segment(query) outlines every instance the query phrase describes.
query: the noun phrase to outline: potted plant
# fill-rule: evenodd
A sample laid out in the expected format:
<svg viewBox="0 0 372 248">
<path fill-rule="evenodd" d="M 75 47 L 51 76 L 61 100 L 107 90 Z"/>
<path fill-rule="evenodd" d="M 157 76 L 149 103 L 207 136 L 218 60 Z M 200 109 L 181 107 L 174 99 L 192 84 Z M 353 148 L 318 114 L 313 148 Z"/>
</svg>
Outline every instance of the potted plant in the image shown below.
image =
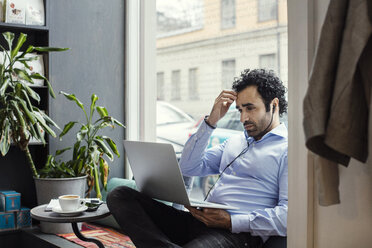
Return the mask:
<svg viewBox="0 0 372 248">
<path fill-rule="evenodd" d="M 101 199 L 101 192 L 100 183 L 106 191 L 109 168 L 106 158 L 113 162 L 114 155 L 120 157 L 116 144 L 110 137 L 101 134 L 102 130 L 108 127 L 114 128 L 118 126 L 125 128 L 123 124 L 108 114 L 107 108 L 101 106 L 97 106 L 96 103 L 99 98 L 94 93 L 91 97 L 91 102 L 89 112 L 87 112 L 82 102 L 73 94 L 69 94 L 61 91 L 60 94 L 64 95 L 67 99 L 76 103 L 84 115 L 85 123 L 74 121 L 70 121 L 64 126 L 63 131 L 59 134 L 60 139 L 70 131 L 76 125 L 80 125 L 76 132 L 76 141 L 73 146 L 56 151 L 55 155 L 49 155 L 45 166 L 40 171 L 40 178 L 64 178 L 77 177 L 87 175 L 88 190 L 86 192 L 86 196 L 94 188 L 96 192 L 96 196 Z M 71 159 L 66 162 L 56 158 L 67 150 L 73 150 Z M 98 113 L 98 118 L 95 119 L 95 113 Z"/>
<path fill-rule="evenodd" d="M 15 45 L 13 48 L 13 42 L 15 37 L 14 33 L 6 32 L 2 34 L 8 45 L 7 49 L 0 45 L 3 56 L 3 60 L 0 64 L 0 151 L 3 157 L 7 154 L 12 144 L 18 147 L 25 152 L 28 163 L 30 165 L 32 173 L 35 178 L 39 177 L 28 146 L 31 138 L 35 138 L 45 144 L 45 140 L 41 132 L 42 129 L 51 136 L 56 137 L 55 133 L 49 126 L 59 128 L 57 124 L 44 112 L 38 106 L 41 99 L 38 93 L 33 90 L 28 84 L 34 84 L 34 79 L 41 79 L 46 82 L 49 90 L 49 94 L 54 98 L 56 98 L 51 85 L 47 78 L 38 73 L 31 74 L 25 69 L 19 69 L 17 65 L 23 64 L 25 68 L 30 69 L 28 62 L 37 59 L 37 56 L 30 56 L 30 53 L 38 52 L 64 51 L 68 48 L 35 47 L 30 45 L 27 49 L 22 52 L 20 50 L 27 38 L 26 34 L 20 33 Z"/>
</svg>

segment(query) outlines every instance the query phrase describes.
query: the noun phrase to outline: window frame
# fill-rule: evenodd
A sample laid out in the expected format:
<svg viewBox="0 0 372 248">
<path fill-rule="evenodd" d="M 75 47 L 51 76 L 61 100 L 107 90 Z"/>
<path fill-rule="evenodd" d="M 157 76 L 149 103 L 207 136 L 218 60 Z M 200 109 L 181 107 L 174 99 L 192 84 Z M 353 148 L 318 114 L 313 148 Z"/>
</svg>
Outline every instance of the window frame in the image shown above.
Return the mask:
<svg viewBox="0 0 372 248">
<path fill-rule="evenodd" d="M 318 20 L 314 20 L 314 1 L 306 0 L 287 0 L 288 12 L 288 83 L 290 90 L 288 96 L 290 102 L 288 120 L 289 132 L 288 143 L 289 197 L 288 228 L 287 232 L 288 238 L 288 247 L 299 247 L 310 248 L 314 247 L 313 216 L 314 209 L 313 180 L 313 170 L 307 163 L 307 150 L 304 144 L 304 136 L 302 128 L 302 101 L 307 88 L 307 82 L 311 65 L 312 57 L 314 53 L 316 36 L 314 30 Z M 155 45 L 156 39 L 154 26 L 156 22 L 155 14 L 156 10 L 155 1 L 137 0 L 127 0 L 126 17 L 126 93 L 126 139 L 146 139 L 155 137 L 156 130 L 155 125 L 151 126 L 152 121 L 148 121 L 149 125 L 145 125 L 143 115 L 150 113 L 148 119 L 156 119 L 155 103 L 156 93 L 156 83 L 147 87 L 139 86 L 139 76 L 147 71 L 143 69 L 139 71 L 140 65 L 144 65 L 144 59 L 155 68 Z M 140 99 L 140 95 L 151 96 L 152 93 L 152 98 L 146 101 Z M 148 75 L 156 79 L 156 71 Z M 139 23 L 141 19 L 144 24 L 141 30 Z M 126 173 L 127 179 L 132 177 Z M 139 111 L 144 112 L 140 117 Z"/>
</svg>

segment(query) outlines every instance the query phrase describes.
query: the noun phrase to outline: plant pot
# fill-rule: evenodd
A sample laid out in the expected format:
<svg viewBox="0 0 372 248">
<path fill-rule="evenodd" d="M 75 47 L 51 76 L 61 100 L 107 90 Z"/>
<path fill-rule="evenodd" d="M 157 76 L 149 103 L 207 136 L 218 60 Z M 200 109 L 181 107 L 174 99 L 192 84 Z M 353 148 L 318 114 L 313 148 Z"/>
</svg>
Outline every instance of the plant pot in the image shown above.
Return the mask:
<svg viewBox="0 0 372 248">
<path fill-rule="evenodd" d="M 53 199 L 57 198 L 61 195 L 69 194 L 73 194 L 78 195 L 83 198 L 85 197 L 85 193 L 87 174 L 86 176 L 71 178 L 34 178 L 35 182 L 37 201 L 38 205 L 47 204 Z M 73 233 L 72 227 L 70 223 L 50 223 L 41 221 L 40 227 L 42 232 L 47 233 L 59 234 L 62 233 Z M 79 227 L 81 227 L 81 223 Z"/>
</svg>

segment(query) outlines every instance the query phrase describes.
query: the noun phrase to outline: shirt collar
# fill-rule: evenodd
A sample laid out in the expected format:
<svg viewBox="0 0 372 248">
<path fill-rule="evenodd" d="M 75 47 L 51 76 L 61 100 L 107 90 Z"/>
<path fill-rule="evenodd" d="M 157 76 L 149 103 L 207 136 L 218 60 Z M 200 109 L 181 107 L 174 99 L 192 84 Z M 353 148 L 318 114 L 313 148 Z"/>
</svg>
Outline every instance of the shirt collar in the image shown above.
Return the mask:
<svg viewBox="0 0 372 248">
<path fill-rule="evenodd" d="M 260 141 L 266 139 L 268 137 L 273 136 L 271 135 L 275 135 L 285 138 L 289 137 L 288 136 L 288 132 L 286 127 L 284 123 L 281 123 L 280 125 L 273 129 L 269 132 L 264 135 L 260 140 Z M 254 138 L 248 135 L 247 131 L 245 130 L 244 129 L 244 134 L 246 139 L 251 142 L 252 141 L 254 141 Z"/>
</svg>

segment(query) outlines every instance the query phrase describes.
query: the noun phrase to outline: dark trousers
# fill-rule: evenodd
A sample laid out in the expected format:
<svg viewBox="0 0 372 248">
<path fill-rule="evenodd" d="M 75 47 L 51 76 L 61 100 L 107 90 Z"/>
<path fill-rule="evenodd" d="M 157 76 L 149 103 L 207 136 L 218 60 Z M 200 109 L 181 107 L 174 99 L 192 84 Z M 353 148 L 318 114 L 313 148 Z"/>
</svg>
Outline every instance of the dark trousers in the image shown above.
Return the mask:
<svg viewBox="0 0 372 248">
<path fill-rule="evenodd" d="M 132 240 L 137 248 L 170 247 L 179 247 L 206 248 L 211 247 L 215 248 L 220 247 L 247 247 L 251 248 L 262 247 L 262 239 L 256 236 L 252 236 L 248 233 L 242 233 L 236 234 L 224 229 L 210 228 L 195 218 L 188 212 L 176 209 L 159 202 L 137 191 L 124 186 L 117 188 L 110 192 L 107 198 L 108 208 L 122 229 Z"/>
</svg>

